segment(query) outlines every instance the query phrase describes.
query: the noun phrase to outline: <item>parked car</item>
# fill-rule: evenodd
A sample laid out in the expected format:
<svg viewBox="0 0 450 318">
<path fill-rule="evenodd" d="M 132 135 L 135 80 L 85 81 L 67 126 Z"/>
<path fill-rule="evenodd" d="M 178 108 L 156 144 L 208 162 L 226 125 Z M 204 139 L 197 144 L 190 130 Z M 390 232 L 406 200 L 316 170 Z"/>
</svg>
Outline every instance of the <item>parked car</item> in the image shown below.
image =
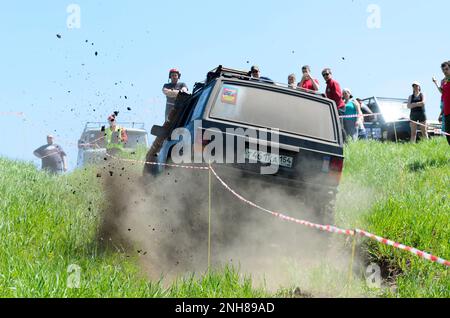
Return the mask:
<svg viewBox="0 0 450 318">
<path fill-rule="evenodd" d="M 247 77 L 247 72 L 220 67 L 208 73 L 206 82 L 195 84 L 192 96 L 179 95 L 175 107 L 180 113 L 171 121 L 167 122 L 162 126 L 154 126 L 151 131 L 157 138 L 147 156 L 147 162 L 169 163 L 173 161 L 172 149 L 180 141 L 167 138 L 177 128 L 186 128 L 191 134 L 192 151 L 202 151 L 210 141 L 202 139 L 205 132 L 218 131 L 222 134 L 224 157 L 232 141 L 235 161 L 238 157 L 245 157 L 245 163 L 230 163 L 213 165 L 227 175 L 242 180 L 257 180 L 272 188 L 282 187 L 290 193 L 294 193 L 312 206 L 327 224 L 333 224 L 334 203 L 344 163 L 344 142 L 336 105 L 333 101 L 318 94 L 252 79 Z M 146 164 L 144 170 L 145 174 L 161 175 L 167 168 L 161 165 L 152 165 Z M 262 132 L 269 129 L 277 129 L 278 143 L 273 143 L 261 137 Z M 260 170 L 274 162 L 280 164 L 277 173 L 262 175 Z M 241 132 L 249 128 L 257 131 L 257 138 L 251 138 Z M 272 147 L 279 148 L 278 154 L 272 154 Z M 236 148 L 240 144 L 245 144 L 245 149 Z M 249 157 L 255 159 L 257 163 L 250 163 Z M 269 146 L 261 151 L 262 145 Z"/>
<path fill-rule="evenodd" d="M 407 106 L 408 100 L 399 98 L 372 97 L 363 99 L 363 103 L 374 113 L 379 115 L 369 116 L 365 117 L 364 122 L 367 132 L 367 138 L 384 141 L 409 141 L 411 136 L 410 123 L 410 110 Z M 427 121 L 428 128 L 428 133 L 430 136 L 439 135 L 440 125 L 438 121 Z M 418 129 L 418 137 L 420 140 L 421 134 L 420 129 Z M 362 108 L 363 114 L 370 114 Z"/>
<path fill-rule="evenodd" d="M 108 123 L 100 122 L 87 122 L 78 142 L 78 155 L 77 166 L 81 167 L 88 164 L 95 164 L 103 161 L 106 153 L 105 139 L 104 138 L 105 134 L 102 130 L 103 125 L 107 127 Z M 125 144 L 124 151 L 133 152 L 137 147 L 141 146 L 148 147 L 148 134 L 143 123 L 118 123 L 118 125 L 126 128 L 128 138 L 128 142 Z"/>
</svg>

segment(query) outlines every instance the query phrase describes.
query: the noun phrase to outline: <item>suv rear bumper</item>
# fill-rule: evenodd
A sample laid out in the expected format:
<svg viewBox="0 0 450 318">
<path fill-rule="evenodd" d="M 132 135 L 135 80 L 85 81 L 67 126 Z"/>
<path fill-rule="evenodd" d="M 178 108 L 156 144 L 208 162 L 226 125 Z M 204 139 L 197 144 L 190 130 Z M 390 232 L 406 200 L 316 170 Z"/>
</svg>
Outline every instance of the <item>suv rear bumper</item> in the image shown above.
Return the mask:
<svg viewBox="0 0 450 318">
<path fill-rule="evenodd" d="M 337 187 L 335 187 L 318 183 L 309 183 L 301 180 L 289 179 L 288 178 L 276 175 L 265 175 L 252 171 L 240 169 L 241 168 L 228 164 L 223 164 L 221 165 L 215 165 L 214 168 L 220 177 L 232 188 L 236 182 L 240 185 L 246 185 L 248 186 L 252 184 L 266 188 L 271 188 L 284 191 L 289 194 L 297 196 L 298 195 L 302 196 L 309 195 L 313 192 L 325 196 L 335 197 L 337 191 Z"/>
</svg>

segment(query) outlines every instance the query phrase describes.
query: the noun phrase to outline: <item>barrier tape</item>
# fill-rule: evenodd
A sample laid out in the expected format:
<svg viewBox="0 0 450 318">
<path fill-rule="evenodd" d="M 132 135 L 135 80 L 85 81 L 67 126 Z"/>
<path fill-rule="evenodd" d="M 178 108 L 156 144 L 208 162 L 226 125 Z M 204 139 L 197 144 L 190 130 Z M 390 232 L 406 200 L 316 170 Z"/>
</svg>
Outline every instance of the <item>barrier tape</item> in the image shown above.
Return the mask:
<svg viewBox="0 0 450 318">
<path fill-rule="evenodd" d="M 445 136 L 450 136 L 450 134 L 443 131 L 441 130 L 443 129 L 434 129 L 434 133 L 436 134 L 447 135 Z M 423 126 L 427 128 L 428 126 L 428 125 L 417 122 L 415 122 L 411 120 L 409 121 L 412 122 L 416 124 L 416 125 Z"/>
<path fill-rule="evenodd" d="M 120 158 L 117 157 L 106 153 L 106 156 L 110 157 L 116 160 L 127 162 L 139 163 L 142 164 L 155 165 L 169 167 L 182 168 L 186 169 L 201 170 L 209 170 L 209 168 L 205 166 L 191 166 L 187 165 L 171 164 L 155 162 L 149 162 L 137 160 Z"/>
<path fill-rule="evenodd" d="M 361 236 L 365 236 L 382 244 L 394 247 L 395 248 L 407 251 L 421 258 L 434 262 L 447 266 L 450 266 L 450 261 L 441 258 L 419 250 L 418 249 L 401 244 L 388 239 L 383 238 L 367 232 L 362 230 L 356 229 L 355 232 Z"/>
<path fill-rule="evenodd" d="M 284 220 L 300 224 L 318 229 L 324 231 L 334 233 L 343 234 L 349 236 L 354 236 L 358 234 L 362 236 L 365 236 L 380 243 L 391 246 L 395 248 L 407 251 L 423 259 L 424 259 L 447 266 L 450 266 L 450 262 L 444 259 L 422 251 L 393 241 L 385 238 L 380 237 L 362 230 L 357 229 L 353 230 L 349 230 L 341 229 L 336 226 L 315 224 L 307 221 L 296 219 L 277 212 L 266 209 L 252 202 L 240 195 L 235 191 L 221 179 L 213 168 L 210 165 L 209 168 L 218 181 L 230 192 L 236 197 L 242 201 L 258 209 Z"/>
<path fill-rule="evenodd" d="M 338 117 L 340 118 L 357 118 L 370 117 L 375 116 L 382 115 L 382 113 L 373 113 L 371 114 L 365 114 L 349 115 L 342 115 Z"/>
<path fill-rule="evenodd" d="M 287 216 L 281 213 L 269 210 L 260 206 L 245 198 L 239 194 L 235 191 L 221 179 L 215 170 L 209 165 L 209 168 L 217 180 L 230 192 L 239 199 L 247 204 L 267 213 L 284 220 L 296 223 L 320 230 L 332 233 L 345 234 L 350 235 L 354 235 L 353 231 L 341 229 L 334 226 L 317 224 L 308 221 L 302 220 Z"/>
<path fill-rule="evenodd" d="M 339 228 L 331 225 L 323 225 L 314 223 L 304 220 L 294 218 L 275 211 L 268 210 L 245 198 L 232 189 L 229 185 L 224 182 L 210 164 L 209 167 L 203 166 L 192 166 L 184 165 L 142 161 L 138 160 L 118 158 L 109 154 L 105 155 L 120 161 L 162 166 L 179 168 L 203 170 L 210 170 L 218 181 L 231 193 L 237 198 L 245 203 L 271 215 L 286 221 L 291 222 L 313 228 L 326 232 L 340 234 L 348 236 L 353 236 L 358 235 L 366 237 L 385 245 L 391 246 L 397 249 L 407 251 L 417 256 L 417 257 L 449 267 L 450 265 L 450 261 L 444 259 L 417 249 L 370 233 L 359 229 L 352 230 Z M 93 145 L 99 147 L 96 143 L 89 143 L 83 145 Z M 95 142 L 104 138 L 104 136 L 93 141 Z M 418 123 L 421 125 L 426 126 L 426 125 Z M 373 116 L 374 114 L 369 115 Z"/>
</svg>

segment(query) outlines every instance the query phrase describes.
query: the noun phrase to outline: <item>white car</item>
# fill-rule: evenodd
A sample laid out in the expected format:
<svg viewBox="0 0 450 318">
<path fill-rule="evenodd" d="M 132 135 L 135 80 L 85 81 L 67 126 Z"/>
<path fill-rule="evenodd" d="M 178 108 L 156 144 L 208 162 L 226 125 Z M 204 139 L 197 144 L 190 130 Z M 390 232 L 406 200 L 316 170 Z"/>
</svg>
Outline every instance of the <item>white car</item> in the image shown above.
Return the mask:
<svg viewBox="0 0 450 318">
<path fill-rule="evenodd" d="M 104 161 L 106 152 L 105 141 L 105 134 L 102 130 L 102 127 L 108 127 L 108 123 L 96 122 L 88 122 L 85 127 L 83 132 L 78 142 L 78 155 L 77 166 L 81 167 L 88 164 L 95 164 Z M 125 144 L 124 151 L 132 152 L 140 146 L 148 148 L 148 134 L 144 127 L 144 123 L 118 123 L 119 126 L 126 128 L 128 138 L 128 142 Z"/>
</svg>

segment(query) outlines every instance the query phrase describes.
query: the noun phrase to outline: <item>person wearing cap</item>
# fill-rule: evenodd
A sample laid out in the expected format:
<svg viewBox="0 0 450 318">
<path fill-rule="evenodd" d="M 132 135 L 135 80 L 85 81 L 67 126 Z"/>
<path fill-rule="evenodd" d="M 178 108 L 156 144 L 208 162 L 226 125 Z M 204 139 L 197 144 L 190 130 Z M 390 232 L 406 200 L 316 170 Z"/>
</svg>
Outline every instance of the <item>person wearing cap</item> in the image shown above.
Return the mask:
<svg viewBox="0 0 450 318">
<path fill-rule="evenodd" d="M 105 135 L 105 142 L 107 153 L 111 155 L 114 155 L 122 151 L 125 145 L 128 141 L 128 136 L 125 128 L 121 127 L 122 126 L 117 125 L 116 119 L 117 113 L 114 113 L 108 117 L 109 127 L 104 129 Z"/>
<path fill-rule="evenodd" d="M 66 158 L 67 156 L 62 147 L 54 143 L 54 137 L 51 135 L 47 135 L 47 144 L 40 147 L 33 152 L 35 156 L 42 160 L 42 169 L 55 175 L 60 174 L 67 171 L 67 162 Z"/>
<path fill-rule="evenodd" d="M 251 80 L 256 80 L 262 82 L 266 82 L 271 84 L 275 83 L 270 79 L 271 78 L 260 76 L 261 74 L 259 67 L 260 66 L 254 65 L 251 68 L 249 76 L 250 76 Z"/>
<path fill-rule="evenodd" d="M 426 124 L 425 104 L 426 102 L 425 95 L 421 91 L 421 84 L 416 81 L 412 83 L 413 90 L 413 94 L 409 97 L 407 107 L 411 110 L 410 114 L 411 142 L 414 143 L 416 142 L 417 134 L 417 122 L 421 123 L 420 124 L 420 129 L 422 133 L 423 138 L 428 139 L 428 134 Z"/>
<path fill-rule="evenodd" d="M 181 74 L 179 70 L 174 68 L 169 71 L 169 77 L 170 83 L 164 84 L 162 90 L 167 99 L 166 103 L 165 118 L 167 122 L 170 111 L 174 108 L 176 99 L 180 92 L 188 92 L 188 86 L 184 83 L 179 81 L 181 77 Z"/>
<path fill-rule="evenodd" d="M 344 115 L 353 117 L 346 117 L 343 119 L 344 127 L 347 137 L 352 138 L 355 142 L 358 138 L 358 129 L 361 125 L 363 126 L 363 117 L 360 104 L 354 99 L 350 90 L 350 89 L 343 89 L 343 97 L 345 104 L 345 111 Z"/>
<path fill-rule="evenodd" d="M 316 92 L 319 91 L 320 87 L 319 81 L 311 76 L 311 72 L 310 67 L 309 65 L 306 65 L 302 67 L 302 73 L 303 75 L 302 80 L 298 83 L 298 87 Z"/>
</svg>

